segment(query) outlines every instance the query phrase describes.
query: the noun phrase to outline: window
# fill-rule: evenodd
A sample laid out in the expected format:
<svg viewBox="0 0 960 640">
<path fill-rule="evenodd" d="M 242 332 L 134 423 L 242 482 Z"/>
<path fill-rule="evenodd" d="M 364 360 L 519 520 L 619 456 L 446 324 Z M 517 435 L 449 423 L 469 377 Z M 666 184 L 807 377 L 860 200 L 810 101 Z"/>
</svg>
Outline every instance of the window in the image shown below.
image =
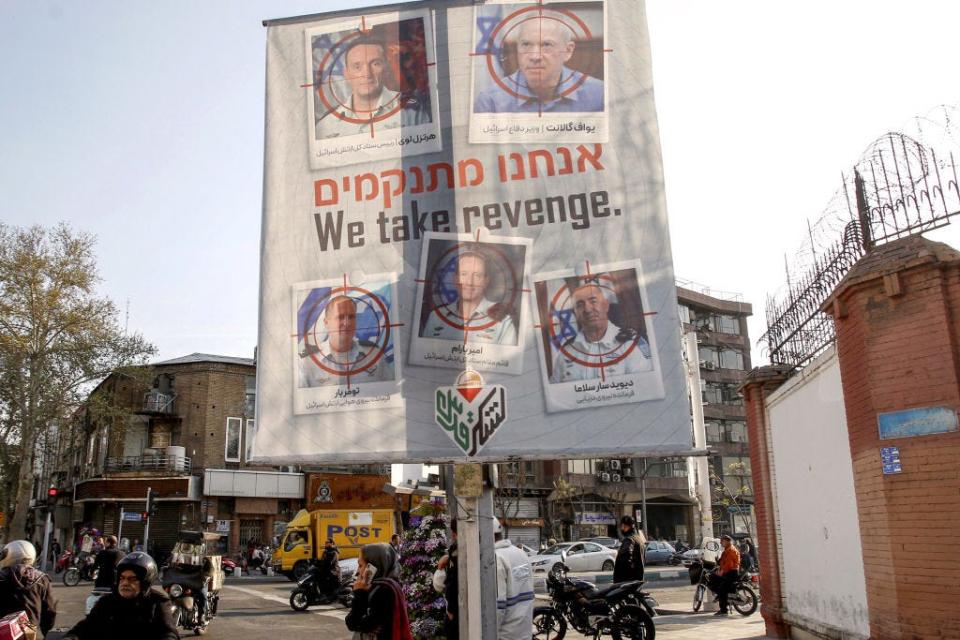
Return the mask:
<svg viewBox="0 0 960 640">
<path fill-rule="evenodd" d="M 248 463 L 252 456 L 252 448 L 255 432 L 255 423 L 254 419 L 246 419 L 246 429 L 244 437 L 244 443 L 245 459 Z"/>
<path fill-rule="evenodd" d="M 718 368 L 721 366 L 720 361 L 720 355 L 717 349 L 710 347 L 701 346 L 698 351 L 701 364 L 702 367 L 704 363 L 708 363 L 713 366 L 707 368 Z"/>
<path fill-rule="evenodd" d="M 689 324 L 691 323 L 691 313 L 689 308 L 683 305 L 678 305 L 679 318 L 682 323 Z"/>
<path fill-rule="evenodd" d="M 745 422 L 741 421 L 728 421 L 725 423 L 726 429 L 726 434 L 728 442 L 740 443 L 744 443 L 748 442 L 747 429 Z"/>
<path fill-rule="evenodd" d="M 245 376 L 245 416 L 255 416 L 256 381 L 256 376 Z"/>
<path fill-rule="evenodd" d="M 705 421 L 706 438 L 708 443 L 719 443 L 723 441 L 723 426 L 721 422 L 717 421 Z"/>
<path fill-rule="evenodd" d="M 719 367 L 727 369 L 734 369 L 743 370 L 743 355 L 739 350 L 727 348 L 719 351 Z"/>
<path fill-rule="evenodd" d="M 738 317 L 719 314 L 714 316 L 713 317 L 713 323 L 714 331 L 723 333 L 740 335 L 740 323 Z"/>
<path fill-rule="evenodd" d="M 738 385 L 731 383 L 705 382 L 701 381 L 703 403 L 712 404 L 743 405 L 743 400 L 738 390 Z"/>
<path fill-rule="evenodd" d="M 226 432 L 225 461 L 232 462 L 240 462 L 242 418 L 231 417 L 227 419 Z"/>
<path fill-rule="evenodd" d="M 585 460 L 570 460 L 567 465 L 568 473 L 592 475 L 595 471 L 594 460 L 590 459 Z"/>
<path fill-rule="evenodd" d="M 722 476 L 751 476 L 750 458 L 746 457 L 723 456 L 722 459 Z"/>
</svg>

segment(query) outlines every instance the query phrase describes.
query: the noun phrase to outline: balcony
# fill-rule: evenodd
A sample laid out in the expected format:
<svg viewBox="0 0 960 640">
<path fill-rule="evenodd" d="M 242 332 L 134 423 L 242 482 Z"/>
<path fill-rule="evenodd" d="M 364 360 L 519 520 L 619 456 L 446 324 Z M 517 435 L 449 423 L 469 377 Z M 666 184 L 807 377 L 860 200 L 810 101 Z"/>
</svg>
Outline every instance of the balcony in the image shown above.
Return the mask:
<svg viewBox="0 0 960 640">
<path fill-rule="evenodd" d="M 169 415 L 174 413 L 174 403 L 175 395 L 161 393 L 157 391 L 150 391 L 144 395 L 143 405 L 140 413 L 155 415 Z"/>
<path fill-rule="evenodd" d="M 183 456 L 171 456 L 162 455 L 158 456 L 114 457 L 105 459 L 104 474 L 119 475 L 143 475 L 190 476 L 192 469 L 192 463 L 190 458 Z"/>
</svg>

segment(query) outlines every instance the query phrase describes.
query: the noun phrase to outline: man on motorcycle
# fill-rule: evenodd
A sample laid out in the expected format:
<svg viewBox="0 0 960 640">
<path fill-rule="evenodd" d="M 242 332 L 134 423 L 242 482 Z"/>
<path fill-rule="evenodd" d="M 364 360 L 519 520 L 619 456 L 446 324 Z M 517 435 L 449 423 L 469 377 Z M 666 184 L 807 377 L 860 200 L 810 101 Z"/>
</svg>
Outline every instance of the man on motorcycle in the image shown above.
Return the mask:
<svg viewBox="0 0 960 640">
<path fill-rule="evenodd" d="M 716 571 L 711 578 L 711 588 L 718 596 L 720 610 L 714 615 L 723 616 L 729 615 L 728 604 L 729 594 L 735 584 L 739 574 L 740 566 L 740 554 L 729 535 L 723 535 L 720 540 L 724 550 L 721 555 Z"/>
<path fill-rule="evenodd" d="M 0 553 L 0 617 L 21 611 L 25 611 L 31 623 L 37 625 L 41 639 L 52 628 L 56 617 L 56 606 L 49 577 L 32 566 L 36 559 L 36 548 L 27 540 L 16 540 L 5 545 Z"/>
<path fill-rule="evenodd" d="M 134 552 L 124 557 L 116 567 L 117 580 L 113 586 L 113 591 L 99 600 L 87 617 L 79 622 L 64 636 L 64 640 L 126 640 L 130 638 L 141 640 L 179 640 L 171 614 L 169 598 L 163 591 L 152 586 L 158 575 L 157 565 L 150 556 L 142 552 Z"/>
<path fill-rule="evenodd" d="M 340 581 L 339 551 L 333 540 L 329 538 L 325 542 L 323 554 L 318 562 L 318 568 L 321 579 L 320 584 L 320 592 L 326 594 L 335 594 L 339 587 Z"/>
<path fill-rule="evenodd" d="M 617 583 L 635 580 L 643 580 L 644 570 L 645 539 L 642 533 L 635 528 L 635 521 L 630 515 L 624 515 L 620 522 L 620 529 L 623 536 L 623 540 L 616 556 L 613 575 L 613 582 Z"/>
<path fill-rule="evenodd" d="M 106 538 L 105 548 L 97 553 L 95 563 L 98 573 L 94 584 L 95 588 L 100 587 L 111 588 L 116 581 L 116 577 L 115 570 L 117 565 L 123 557 L 122 553 L 117 549 L 117 538 L 112 535 Z"/>
</svg>

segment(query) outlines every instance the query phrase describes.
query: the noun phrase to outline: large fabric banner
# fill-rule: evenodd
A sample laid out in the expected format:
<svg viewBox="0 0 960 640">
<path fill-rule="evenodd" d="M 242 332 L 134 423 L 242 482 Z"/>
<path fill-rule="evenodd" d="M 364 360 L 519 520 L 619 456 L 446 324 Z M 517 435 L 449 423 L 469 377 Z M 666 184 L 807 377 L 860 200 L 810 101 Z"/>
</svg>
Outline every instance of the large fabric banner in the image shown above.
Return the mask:
<svg viewBox="0 0 960 640">
<path fill-rule="evenodd" d="M 690 422 L 665 205 L 644 3 L 638 0 L 480 3 L 436 0 L 268 22 L 265 169 L 255 457 L 271 463 L 452 461 L 682 454 L 691 451 Z"/>
</svg>

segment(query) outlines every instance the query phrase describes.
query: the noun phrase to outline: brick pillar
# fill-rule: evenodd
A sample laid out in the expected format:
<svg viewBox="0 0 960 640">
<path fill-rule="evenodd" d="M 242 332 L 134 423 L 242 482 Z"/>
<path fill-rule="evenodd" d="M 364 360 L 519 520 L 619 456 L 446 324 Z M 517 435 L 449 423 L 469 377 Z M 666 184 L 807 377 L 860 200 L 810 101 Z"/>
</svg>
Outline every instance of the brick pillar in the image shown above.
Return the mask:
<svg viewBox="0 0 960 640">
<path fill-rule="evenodd" d="M 751 370 L 742 388 L 745 403 L 756 515 L 757 543 L 760 567 L 761 616 L 765 619 L 766 635 L 776 638 L 790 638 L 789 628 L 783 618 L 783 597 L 780 571 L 779 542 L 773 487 L 773 473 L 770 462 L 772 458 L 766 416 L 766 397 L 787 380 L 790 368 L 782 366 L 766 366 Z"/>
<path fill-rule="evenodd" d="M 890 243 L 869 252 L 847 275 L 822 308 L 834 317 L 862 542 L 871 638 L 884 639 L 960 637 L 960 616 L 956 614 L 960 593 L 956 545 L 960 522 L 960 431 L 880 440 L 878 414 L 942 406 L 955 415 L 960 406 L 960 252 L 918 236 Z M 903 473 L 883 475 L 880 447 L 899 446 Z"/>
</svg>

